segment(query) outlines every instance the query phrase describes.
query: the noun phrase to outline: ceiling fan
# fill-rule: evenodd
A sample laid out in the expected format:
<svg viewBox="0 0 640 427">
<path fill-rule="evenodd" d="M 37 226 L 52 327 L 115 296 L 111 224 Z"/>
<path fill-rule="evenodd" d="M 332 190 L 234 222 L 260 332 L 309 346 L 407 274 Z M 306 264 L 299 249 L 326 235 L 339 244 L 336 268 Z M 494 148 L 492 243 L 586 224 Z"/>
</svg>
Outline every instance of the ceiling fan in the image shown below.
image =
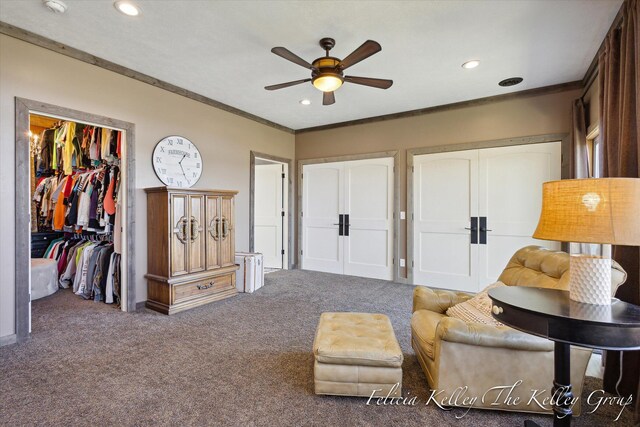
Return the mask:
<svg viewBox="0 0 640 427">
<path fill-rule="evenodd" d="M 335 40 L 331 38 L 322 38 L 319 42 L 320 46 L 325 50 L 326 56 L 315 59 L 311 64 L 283 47 L 275 47 L 270 51 L 285 59 L 311 70 L 311 78 L 303 79 L 269 86 L 265 86 L 265 90 L 276 90 L 304 83 L 311 81 L 316 88 L 323 92 L 323 105 L 330 105 L 335 103 L 334 92 L 345 82 L 353 83 L 387 90 L 393 84 L 393 80 L 351 76 L 344 76 L 343 71 L 350 67 L 382 50 L 380 44 L 372 40 L 368 40 L 342 60 L 329 56 L 329 52 L 335 45 Z"/>
</svg>

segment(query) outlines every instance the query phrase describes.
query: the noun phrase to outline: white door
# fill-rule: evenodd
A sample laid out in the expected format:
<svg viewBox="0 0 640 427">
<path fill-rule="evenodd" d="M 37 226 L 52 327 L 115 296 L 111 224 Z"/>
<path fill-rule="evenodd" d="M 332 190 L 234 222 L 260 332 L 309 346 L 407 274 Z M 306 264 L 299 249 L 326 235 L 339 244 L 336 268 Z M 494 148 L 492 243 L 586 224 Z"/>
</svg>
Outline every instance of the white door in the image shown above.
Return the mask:
<svg viewBox="0 0 640 427">
<path fill-rule="evenodd" d="M 344 162 L 315 164 L 303 166 L 302 252 L 302 268 L 312 270 L 391 280 L 393 276 L 393 157 Z"/>
<path fill-rule="evenodd" d="M 531 237 L 538 223 L 542 201 L 542 184 L 548 181 L 561 179 L 561 142 L 533 144 L 479 150 L 479 218 L 486 218 L 486 245 L 481 241 L 478 246 L 479 254 L 479 290 L 496 281 L 514 252 L 523 247 L 533 244 L 559 250 L 561 244 L 557 242 L 536 240 Z"/>
<path fill-rule="evenodd" d="M 284 255 L 283 250 L 283 225 L 284 202 L 283 197 L 283 164 L 275 163 L 271 164 L 255 164 L 255 185 L 254 198 L 255 202 L 254 231 L 254 250 L 263 254 L 264 266 L 270 268 L 283 268 Z"/>
<path fill-rule="evenodd" d="M 339 216 L 343 213 L 344 191 L 344 165 L 339 163 L 323 163 L 303 166 L 302 243 L 302 269 L 320 271 L 343 274 L 343 253 L 344 249 L 338 226 Z"/>
<path fill-rule="evenodd" d="M 344 245 L 344 274 L 358 276 L 393 280 L 393 158 L 382 158 L 358 161 L 346 162 L 344 171 L 345 189 L 345 200 L 344 211 L 348 216 L 348 236 L 343 237 Z"/>
<path fill-rule="evenodd" d="M 536 227 L 540 211 L 542 183 L 551 180 L 560 179 L 561 142 L 549 143 L 414 156 L 414 267 L 414 283 L 449 289 L 476 292 L 497 280 L 500 274 L 515 251 L 524 246 L 535 244 L 557 249 L 558 243 L 534 240 L 531 236 Z"/>
<path fill-rule="evenodd" d="M 433 154 L 414 157 L 414 268 L 414 283 L 428 286 L 458 290 L 475 290 L 477 281 L 477 244 L 471 244 L 471 217 L 477 217 L 477 188 L 478 154 L 476 150 Z"/>
</svg>

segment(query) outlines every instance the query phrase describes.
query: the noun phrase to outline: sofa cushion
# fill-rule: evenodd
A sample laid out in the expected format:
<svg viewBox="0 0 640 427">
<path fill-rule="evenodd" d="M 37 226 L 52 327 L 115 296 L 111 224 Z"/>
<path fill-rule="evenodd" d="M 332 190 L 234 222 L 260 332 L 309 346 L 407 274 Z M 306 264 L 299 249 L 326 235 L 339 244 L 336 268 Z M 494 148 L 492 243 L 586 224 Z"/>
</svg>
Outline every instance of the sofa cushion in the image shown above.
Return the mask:
<svg viewBox="0 0 640 427">
<path fill-rule="evenodd" d="M 320 317 L 313 348 L 315 358 L 317 362 L 334 364 L 374 366 L 401 367 L 403 359 L 402 351 L 395 336 L 390 320 L 386 315 L 366 313 L 323 313 Z"/>
<path fill-rule="evenodd" d="M 477 323 L 496 326 L 500 326 L 503 325 L 492 317 L 491 313 L 492 303 L 487 291 L 491 289 L 507 286 L 501 282 L 497 282 L 490 285 L 470 299 L 461 303 L 455 305 L 449 308 L 446 312 L 447 316 L 459 319 L 467 323 Z"/>
</svg>

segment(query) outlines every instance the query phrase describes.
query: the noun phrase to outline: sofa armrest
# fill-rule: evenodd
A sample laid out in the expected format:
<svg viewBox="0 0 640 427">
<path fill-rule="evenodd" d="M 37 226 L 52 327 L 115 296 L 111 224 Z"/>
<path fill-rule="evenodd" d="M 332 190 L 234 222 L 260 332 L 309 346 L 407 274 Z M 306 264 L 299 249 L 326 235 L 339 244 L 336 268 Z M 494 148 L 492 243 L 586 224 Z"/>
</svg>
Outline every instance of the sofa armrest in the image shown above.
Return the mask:
<svg viewBox="0 0 640 427">
<path fill-rule="evenodd" d="M 442 314 L 451 306 L 470 299 L 473 295 L 468 293 L 443 290 L 435 290 L 422 286 L 416 286 L 413 293 L 413 312 L 424 309 Z"/>
<path fill-rule="evenodd" d="M 522 332 L 506 326 L 494 326 L 475 323 L 466 323 L 460 319 L 448 317 L 443 317 L 439 323 L 436 330 L 436 338 L 443 341 L 454 342 L 471 345 L 507 349 L 533 351 L 553 351 L 554 345 L 552 341 Z"/>
</svg>

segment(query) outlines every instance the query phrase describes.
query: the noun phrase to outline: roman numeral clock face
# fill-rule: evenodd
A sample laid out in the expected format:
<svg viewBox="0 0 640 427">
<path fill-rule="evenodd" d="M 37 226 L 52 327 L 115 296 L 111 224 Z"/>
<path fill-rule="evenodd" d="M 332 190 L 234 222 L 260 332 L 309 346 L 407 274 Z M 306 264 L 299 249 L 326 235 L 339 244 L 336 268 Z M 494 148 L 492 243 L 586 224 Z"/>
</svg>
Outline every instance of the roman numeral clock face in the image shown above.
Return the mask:
<svg viewBox="0 0 640 427">
<path fill-rule="evenodd" d="M 199 151 L 195 145 L 189 140 L 180 136 L 168 136 L 159 141 L 154 150 L 153 155 L 153 166 L 156 174 L 161 181 L 166 185 L 171 187 L 186 188 L 193 186 L 199 179 L 202 173 L 203 167 L 202 159 Z"/>
</svg>

